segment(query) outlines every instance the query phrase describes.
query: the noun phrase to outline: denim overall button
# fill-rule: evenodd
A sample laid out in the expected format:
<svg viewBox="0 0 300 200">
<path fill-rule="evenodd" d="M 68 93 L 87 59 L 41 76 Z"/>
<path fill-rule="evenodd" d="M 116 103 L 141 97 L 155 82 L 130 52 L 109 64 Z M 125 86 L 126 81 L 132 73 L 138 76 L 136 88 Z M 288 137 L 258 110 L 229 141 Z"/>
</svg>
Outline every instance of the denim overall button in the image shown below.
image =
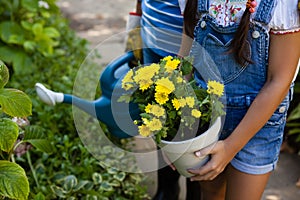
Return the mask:
<svg viewBox="0 0 300 200">
<path fill-rule="evenodd" d="M 258 38 L 260 35 L 261 34 L 257 31 L 254 31 L 252 34 L 253 39 L 254 38 Z"/>
<path fill-rule="evenodd" d="M 286 109 L 286 107 L 285 106 L 281 106 L 279 109 L 280 114 L 281 113 L 284 113 Z"/>
<path fill-rule="evenodd" d="M 201 28 L 205 28 L 206 26 L 206 22 L 204 21 L 202 21 L 200 25 Z"/>
</svg>

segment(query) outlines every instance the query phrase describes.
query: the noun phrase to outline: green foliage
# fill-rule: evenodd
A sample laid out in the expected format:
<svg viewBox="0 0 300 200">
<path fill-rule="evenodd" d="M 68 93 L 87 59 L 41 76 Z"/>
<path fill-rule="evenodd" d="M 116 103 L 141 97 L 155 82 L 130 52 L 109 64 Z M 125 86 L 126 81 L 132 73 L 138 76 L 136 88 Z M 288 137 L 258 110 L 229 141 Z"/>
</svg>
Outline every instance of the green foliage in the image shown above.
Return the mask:
<svg viewBox="0 0 300 200">
<path fill-rule="evenodd" d="M 55 52 L 55 47 L 59 45 L 59 39 L 61 36 L 57 29 L 50 22 L 51 13 L 58 13 L 58 9 L 55 5 L 53 1 L 47 1 L 47 6 L 39 5 L 40 1 L 36 0 L 14 0 L 12 1 L 0 1 L 0 6 L 2 9 L 0 13 L 1 20 L 0 25 L 0 40 L 1 38 L 0 47 L 0 57 L 3 61 L 12 65 L 17 74 L 25 74 L 31 70 L 29 69 L 35 66 L 34 58 L 31 56 L 37 52 L 38 52 L 47 57 L 52 57 L 59 52 Z"/>
<path fill-rule="evenodd" d="M 30 188 L 29 199 L 39 200 L 52 199 L 147 199 L 146 188 L 140 185 L 145 178 L 142 174 L 135 174 L 124 172 L 112 174 L 111 168 L 102 164 L 87 151 L 80 139 L 73 124 L 72 107 L 67 105 L 48 106 L 41 102 L 35 93 L 34 86 L 36 82 L 46 83 L 48 88 L 66 93 L 71 93 L 77 71 L 88 54 L 88 44 L 86 40 L 78 37 L 74 31 L 70 29 L 68 22 L 63 16 L 56 4 L 56 0 L 14 0 L 10 1 L 0 0 L 0 58 L 6 63 L 12 76 L 8 84 L 13 88 L 18 88 L 28 95 L 32 103 L 32 114 L 28 118 L 32 125 L 21 129 L 22 140 L 19 145 L 30 143 L 35 147 L 25 154 L 27 156 L 15 157 L 16 161 L 24 168 L 28 178 Z M 97 147 L 108 162 L 121 162 L 124 157 L 117 155 L 112 155 L 108 152 L 102 151 L 102 147 Z M 8 82 L 8 77 L 4 76 L 0 73 L 0 78 Z M 90 65 L 96 65 L 92 62 L 86 62 L 88 70 Z M 47 143 L 43 140 L 47 135 Z M 98 184 L 102 178 L 103 184 Z M 44 2 L 42 6 L 39 2 Z M 123 141 L 115 141 L 121 143 Z"/>
<path fill-rule="evenodd" d="M 296 142 L 300 143 L 300 102 L 297 107 L 291 112 L 288 118 L 288 122 L 287 126 L 290 128 L 289 133 L 291 135 L 297 135 L 296 140 Z"/>
<path fill-rule="evenodd" d="M 25 117 L 31 114 L 32 105 L 29 97 L 24 93 L 16 89 L 7 89 L 3 87 L 8 83 L 9 77 L 8 71 L 6 66 L 0 61 L 0 98 L 1 112 L 2 116 L 0 119 L 0 154 L 1 158 L 0 163 L 0 197 L 7 197 L 13 199 L 18 199 L 22 200 L 27 198 L 29 194 L 29 183 L 27 179 L 26 174 L 24 170 L 21 166 L 14 162 L 14 153 L 18 147 L 23 143 L 30 143 L 34 146 L 40 146 L 39 150 L 44 150 L 47 145 L 40 145 L 48 142 L 37 134 L 22 131 L 18 124 L 6 116 L 7 115 L 14 117 Z M 26 140 L 18 140 L 20 134 L 26 135 Z M 48 151 L 49 153 L 52 151 Z"/>
<path fill-rule="evenodd" d="M 294 98 L 291 104 L 291 110 L 288 116 L 287 123 L 288 132 L 289 136 L 294 137 L 295 139 L 295 143 L 296 143 L 300 144 L 300 104 L 299 100 L 300 92 L 300 74 L 298 74 L 298 76 L 295 82 L 294 93 Z"/>
<path fill-rule="evenodd" d="M 0 189 L 0 196 L 8 197 L 9 198 L 23 200 L 27 199 L 29 192 L 29 185 L 24 169 L 17 164 L 15 163 L 3 160 L 0 160 L 0 178 L 1 182 Z"/>
</svg>

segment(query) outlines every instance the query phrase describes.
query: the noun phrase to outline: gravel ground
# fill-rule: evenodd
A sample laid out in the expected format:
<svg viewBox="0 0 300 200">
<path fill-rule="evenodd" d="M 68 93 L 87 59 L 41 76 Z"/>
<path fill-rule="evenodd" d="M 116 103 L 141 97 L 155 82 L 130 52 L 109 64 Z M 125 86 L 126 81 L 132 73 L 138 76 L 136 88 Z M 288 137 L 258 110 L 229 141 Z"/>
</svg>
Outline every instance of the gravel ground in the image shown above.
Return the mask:
<svg viewBox="0 0 300 200">
<path fill-rule="evenodd" d="M 124 34 L 128 12 L 133 10 L 135 5 L 136 0 L 59 0 L 58 4 L 62 10 L 64 15 L 70 20 L 71 26 L 76 31 L 79 36 L 87 39 L 91 45 L 91 51 L 96 48 L 99 52 L 101 56 L 100 63 L 107 63 L 116 58 L 124 52 L 124 42 L 125 34 Z M 262 200 L 300 200 L 300 189 L 295 186 L 296 181 L 300 176 L 300 157 L 294 154 L 282 153 L 279 160 L 278 167 L 272 175 L 266 189 Z M 184 179 L 180 178 L 181 190 L 180 200 L 183 200 L 185 194 Z M 151 195 L 155 193 L 156 185 L 151 182 L 149 185 L 149 192 Z M 155 172 L 153 173 L 149 173 L 149 177 L 156 183 Z"/>
</svg>

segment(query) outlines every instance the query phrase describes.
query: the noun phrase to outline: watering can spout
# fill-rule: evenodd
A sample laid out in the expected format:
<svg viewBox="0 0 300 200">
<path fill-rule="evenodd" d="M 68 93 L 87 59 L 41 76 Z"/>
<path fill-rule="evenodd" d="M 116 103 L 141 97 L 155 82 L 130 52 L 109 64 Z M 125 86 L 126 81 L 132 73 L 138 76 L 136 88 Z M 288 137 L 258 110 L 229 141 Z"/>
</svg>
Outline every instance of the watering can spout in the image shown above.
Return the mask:
<svg viewBox="0 0 300 200">
<path fill-rule="evenodd" d="M 120 138 L 127 138 L 132 136 L 137 135 L 138 131 L 137 126 L 131 121 L 139 118 L 139 110 L 137 105 L 133 104 L 129 104 L 117 102 L 118 96 L 120 93 L 120 84 L 118 84 L 119 79 L 129 70 L 127 63 L 134 58 L 133 52 L 128 52 L 109 64 L 107 66 L 103 72 L 100 79 L 100 85 L 102 93 L 101 97 L 93 101 L 90 101 L 82 99 L 73 95 L 60 93 L 47 89 L 44 85 L 40 83 L 36 83 L 35 87 L 38 95 L 43 102 L 49 105 L 55 106 L 58 103 L 62 103 L 71 104 L 75 106 L 101 121 L 107 125 L 109 131 L 114 135 Z"/>
<path fill-rule="evenodd" d="M 55 92 L 46 88 L 43 84 L 39 83 L 35 84 L 36 91 L 40 99 L 45 103 L 49 105 L 53 106 L 59 103 L 62 103 L 71 104 L 77 107 L 85 112 L 101 121 L 105 121 L 105 118 L 107 118 L 107 114 L 111 112 L 109 104 L 111 104 L 109 100 L 102 97 L 94 101 L 91 101 L 83 99 L 73 95 L 60 93 L 59 92 Z"/>
<path fill-rule="evenodd" d="M 37 94 L 42 101 L 47 104 L 53 106 L 59 103 L 61 103 L 72 104 L 86 112 L 94 117 L 98 118 L 96 115 L 95 110 L 95 103 L 92 101 L 88 101 L 69 94 L 65 94 L 57 92 L 55 92 L 46 88 L 43 84 L 39 83 L 37 83 L 36 82 L 35 87 Z"/>
</svg>

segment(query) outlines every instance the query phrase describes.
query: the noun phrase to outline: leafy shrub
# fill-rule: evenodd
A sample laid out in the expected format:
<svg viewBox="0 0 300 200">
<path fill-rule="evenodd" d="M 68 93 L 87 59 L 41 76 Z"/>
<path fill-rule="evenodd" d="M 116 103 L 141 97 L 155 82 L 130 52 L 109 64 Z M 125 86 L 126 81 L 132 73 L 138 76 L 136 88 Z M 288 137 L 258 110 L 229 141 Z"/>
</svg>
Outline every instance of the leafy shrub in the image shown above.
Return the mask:
<svg viewBox="0 0 300 200">
<path fill-rule="evenodd" d="M 72 93 L 72 88 L 77 71 L 88 53 L 88 41 L 78 37 L 74 31 L 70 29 L 68 21 L 62 16 L 55 0 L 16 0 L 10 1 L 0 0 L 0 56 L 9 68 L 12 75 L 9 85 L 24 91 L 30 98 L 32 102 L 32 115 L 28 118 L 34 126 L 44 131 L 49 143 L 55 147 L 52 154 L 43 153 L 35 149 L 31 150 L 27 157 L 20 157 L 15 160 L 26 170 L 31 190 L 28 199 L 147 199 L 146 188 L 140 186 L 145 177 L 141 174 L 117 172 L 95 159 L 85 148 L 79 138 L 73 123 L 72 106 L 60 105 L 53 107 L 45 105 L 37 98 L 34 88 L 36 82 L 46 83 L 49 88 L 66 93 Z M 110 155 L 109 159 L 120 161 L 125 158 Z M 103 157 L 111 153 L 103 151 Z"/>
<path fill-rule="evenodd" d="M 287 134 L 287 138 L 289 145 L 293 147 L 293 149 L 294 149 L 300 153 L 300 104 L 299 100 L 300 92 L 300 74 L 299 74 L 295 82 L 294 93 L 294 98 L 290 106 L 289 113 L 287 121 L 287 128 L 286 130 Z"/>
<path fill-rule="evenodd" d="M 30 98 L 26 94 L 19 90 L 11 88 L 4 88 L 9 79 L 9 75 L 7 67 L 0 60 L 0 102 L 1 110 L 0 114 L 2 115 L 0 119 L 0 153 L 1 157 L 0 162 L 0 198 L 5 197 L 16 199 L 27 199 L 29 192 L 29 183 L 26 176 L 25 170 L 15 162 L 15 153 L 19 156 L 28 150 L 28 143 L 39 149 L 48 153 L 52 153 L 52 147 L 41 133 L 34 128 L 26 126 L 29 124 L 25 117 L 32 114 L 31 113 L 32 106 Z M 12 119 L 9 117 L 15 117 Z"/>
</svg>

